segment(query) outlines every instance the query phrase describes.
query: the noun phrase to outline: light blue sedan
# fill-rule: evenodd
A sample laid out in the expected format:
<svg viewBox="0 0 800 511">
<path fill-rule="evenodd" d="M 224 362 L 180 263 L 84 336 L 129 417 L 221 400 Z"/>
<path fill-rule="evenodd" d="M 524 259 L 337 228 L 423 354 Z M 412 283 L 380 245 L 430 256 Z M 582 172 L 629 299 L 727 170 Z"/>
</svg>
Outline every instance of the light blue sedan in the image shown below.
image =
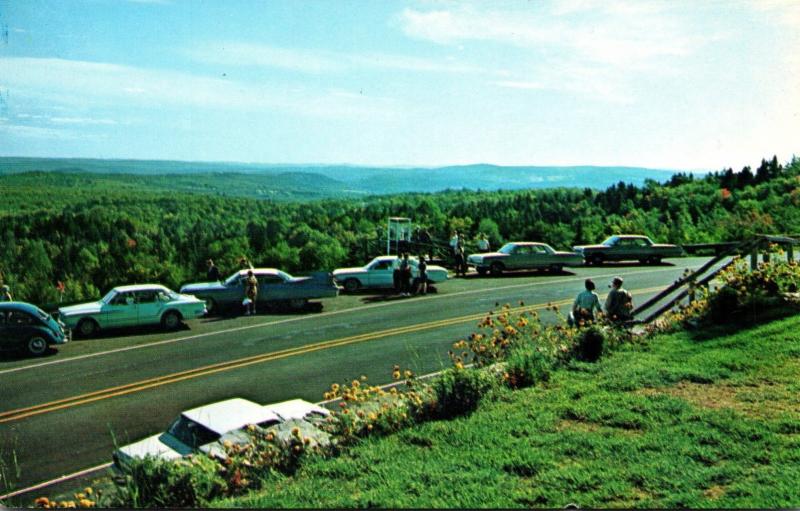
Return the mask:
<svg viewBox="0 0 800 511">
<path fill-rule="evenodd" d="M 73 329 L 82 336 L 90 337 L 102 329 L 147 325 L 159 325 L 169 330 L 178 328 L 183 320 L 203 316 L 206 312 L 205 303 L 193 296 L 179 294 L 163 286 L 155 284 L 116 286 L 99 301 L 59 308 L 59 318 L 68 328 Z"/>
</svg>

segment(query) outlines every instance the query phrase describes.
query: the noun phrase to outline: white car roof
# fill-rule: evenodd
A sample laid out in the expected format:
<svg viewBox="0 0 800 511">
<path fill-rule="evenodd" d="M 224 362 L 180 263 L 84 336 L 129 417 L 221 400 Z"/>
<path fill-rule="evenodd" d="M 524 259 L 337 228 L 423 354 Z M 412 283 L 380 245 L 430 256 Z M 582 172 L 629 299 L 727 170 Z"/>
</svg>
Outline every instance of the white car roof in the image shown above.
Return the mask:
<svg viewBox="0 0 800 511">
<path fill-rule="evenodd" d="M 316 412 L 326 416 L 330 414 L 329 410 L 301 399 L 294 399 L 286 401 L 267 405 L 265 407 L 279 415 L 283 420 L 298 419 L 302 419 L 311 412 Z"/>
<path fill-rule="evenodd" d="M 540 246 L 545 245 L 545 243 L 539 242 L 510 242 L 507 244 L 510 244 L 520 246 Z"/>
<path fill-rule="evenodd" d="M 274 268 L 252 268 L 254 275 L 273 275 L 277 276 L 281 273 L 286 273 Z M 241 276 L 246 276 L 251 269 L 244 269 L 237 272 Z"/>
<path fill-rule="evenodd" d="M 133 285 L 127 285 L 114 287 L 112 290 L 118 292 L 142 291 L 153 290 L 168 290 L 165 286 L 158 284 L 137 284 Z"/>
<path fill-rule="evenodd" d="M 199 407 L 182 412 L 182 415 L 221 435 L 233 430 L 239 429 L 249 424 L 256 424 L 271 420 L 279 421 L 280 417 L 275 412 L 268 408 L 243 398 L 234 398 Z"/>
</svg>

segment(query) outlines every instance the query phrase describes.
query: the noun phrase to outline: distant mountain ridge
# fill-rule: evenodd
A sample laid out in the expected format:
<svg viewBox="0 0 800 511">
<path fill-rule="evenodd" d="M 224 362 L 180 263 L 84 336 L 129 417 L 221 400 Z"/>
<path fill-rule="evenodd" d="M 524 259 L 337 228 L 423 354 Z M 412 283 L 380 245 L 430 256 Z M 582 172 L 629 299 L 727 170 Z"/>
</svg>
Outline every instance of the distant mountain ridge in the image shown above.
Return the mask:
<svg viewBox="0 0 800 511">
<path fill-rule="evenodd" d="M 215 162 L 196 162 L 161 160 L 132 160 L 110 159 L 0 157 L 0 176 L 35 171 L 140 176 L 127 178 L 136 181 L 147 181 L 146 175 L 160 182 L 166 175 L 173 175 L 185 186 L 189 186 L 194 175 L 200 181 L 208 181 L 213 175 L 224 182 L 226 174 L 238 174 L 240 178 L 250 176 L 244 183 L 279 193 L 289 192 L 312 196 L 329 196 L 423 192 L 466 189 L 487 191 L 538 188 L 571 187 L 603 189 L 620 182 L 642 185 L 648 178 L 663 183 L 679 170 L 616 166 L 503 166 L 480 164 L 434 167 L 383 167 L 348 165 L 308 164 L 270 164 Z"/>
</svg>

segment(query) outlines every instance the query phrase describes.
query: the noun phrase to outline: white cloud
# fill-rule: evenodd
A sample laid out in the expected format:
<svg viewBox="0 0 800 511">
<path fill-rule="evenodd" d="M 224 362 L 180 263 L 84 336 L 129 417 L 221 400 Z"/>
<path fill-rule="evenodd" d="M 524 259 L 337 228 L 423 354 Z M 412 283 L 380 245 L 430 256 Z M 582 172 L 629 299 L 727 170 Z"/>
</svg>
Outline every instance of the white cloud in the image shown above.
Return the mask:
<svg viewBox="0 0 800 511">
<path fill-rule="evenodd" d="M 17 58 L 0 58 L 0 87 L 10 90 L 13 96 L 34 98 L 42 103 L 78 106 L 85 108 L 120 105 L 158 108 L 167 106 L 212 108 L 251 111 L 285 110 L 300 115 L 327 117 L 392 116 L 397 110 L 393 100 L 362 94 L 351 96 L 338 95 L 336 89 L 320 92 L 303 88 L 289 89 L 285 87 L 275 87 L 265 83 L 251 83 L 171 71 L 157 70 L 103 63 L 57 59 Z M 77 116 L 63 115 L 68 119 Z"/>
<path fill-rule="evenodd" d="M 355 70 L 367 69 L 446 73 L 481 73 L 483 69 L 451 61 L 430 59 L 401 55 L 381 53 L 358 53 L 354 54 L 324 50 L 298 49 L 281 48 L 268 45 L 228 41 L 230 42 L 207 44 L 191 48 L 184 53 L 192 59 L 201 62 L 218 65 L 275 68 L 313 74 L 351 72 Z"/>
</svg>

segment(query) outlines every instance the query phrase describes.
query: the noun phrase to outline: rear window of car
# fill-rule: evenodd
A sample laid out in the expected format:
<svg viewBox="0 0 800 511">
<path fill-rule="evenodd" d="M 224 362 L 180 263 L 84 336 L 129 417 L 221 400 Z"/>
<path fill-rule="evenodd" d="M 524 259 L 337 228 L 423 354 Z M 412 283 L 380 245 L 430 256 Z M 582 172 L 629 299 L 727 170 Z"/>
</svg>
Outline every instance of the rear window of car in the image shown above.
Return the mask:
<svg viewBox="0 0 800 511">
<path fill-rule="evenodd" d="M 168 430 L 169 433 L 183 443 L 194 448 L 213 442 L 219 439 L 220 435 L 210 430 L 204 426 L 182 415 L 175 420 Z"/>
</svg>

